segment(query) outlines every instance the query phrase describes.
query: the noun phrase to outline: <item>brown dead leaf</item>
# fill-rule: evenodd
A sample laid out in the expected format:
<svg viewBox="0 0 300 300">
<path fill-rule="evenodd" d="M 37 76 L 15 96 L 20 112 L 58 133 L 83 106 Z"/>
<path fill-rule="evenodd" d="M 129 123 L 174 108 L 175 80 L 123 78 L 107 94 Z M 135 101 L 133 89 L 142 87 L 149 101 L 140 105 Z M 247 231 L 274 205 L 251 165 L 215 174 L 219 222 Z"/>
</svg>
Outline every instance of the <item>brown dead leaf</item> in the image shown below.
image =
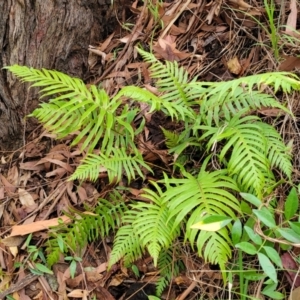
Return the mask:
<svg viewBox="0 0 300 300">
<path fill-rule="evenodd" d="M 18 254 L 18 247 L 14 246 L 13 247 L 9 247 L 9 250 L 11 254 L 12 254 L 15 259 Z"/>
<path fill-rule="evenodd" d="M 19 172 L 17 167 L 16 166 L 12 166 L 14 167 L 10 168 L 7 175 L 7 179 L 12 185 L 17 186 L 19 185 Z"/>
<path fill-rule="evenodd" d="M 81 186 L 80 185 L 77 189 L 77 193 L 81 202 L 85 201 L 88 198 L 86 190 Z"/>
<path fill-rule="evenodd" d="M 5 190 L 6 190 L 6 192 L 10 193 L 14 193 L 16 189 L 17 188 L 13 185 L 0 173 L 0 177 L 2 184 L 3 185 Z"/>
<path fill-rule="evenodd" d="M 267 116 L 277 117 L 278 116 L 283 115 L 283 111 L 281 109 L 273 108 L 263 108 L 257 111 L 259 112 L 259 113 L 264 115 Z"/>
<path fill-rule="evenodd" d="M 115 300 L 115 298 L 103 287 L 102 287 L 98 284 L 95 290 L 94 291 L 96 294 L 96 299 Z"/>
<path fill-rule="evenodd" d="M 66 281 L 68 287 L 71 288 L 71 289 L 79 286 L 83 279 L 83 274 L 79 274 L 79 275 L 73 278 L 68 278 Z"/>
<path fill-rule="evenodd" d="M 242 0 L 229 0 L 229 2 L 235 4 L 238 8 L 243 10 L 247 10 L 252 8 L 252 6 Z"/>
<path fill-rule="evenodd" d="M 20 169 L 26 170 L 37 171 L 41 171 L 45 169 L 46 168 L 42 165 L 38 165 L 36 164 L 40 161 L 28 161 L 30 162 L 20 163 Z"/>
<path fill-rule="evenodd" d="M 253 47 L 250 52 L 249 56 L 245 59 L 241 60 L 242 70 L 240 74 L 238 75 L 243 75 L 248 68 L 251 62 L 255 56 L 255 54 L 257 51 L 257 47 Z"/>
<path fill-rule="evenodd" d="M 9 247 L 15 247 L 19 246 L 23 243 L 26 238 L 27 237 L 19 236 L 9 236 L 9 237 L 2 239 L 1 242 L 2 243 L 6 246 Z"/>
<path fill-rule="evenodd" d="M 58 292 L 61 296 L 62 297 L 58 299 L 67 299 L 66 292 L 66 284 L 64 279 L 63 281 L 63 272 L 59 271 L 56 271 L 56 275 L 59 287 L 58 290 Z"/>
<path fill-rule="evenodd" d="M 168 35 L 164 38 L 159 38 L 157 43 L 153 46 L 153 50 L 163 58 L 169 61 L 179 61 L 188 57 L 192 54 L 186 53 L 182 52 L 177 49 L 176 48 L 176 41 L 175 43 L 176 37 L 174 36 Z"/>
<path fill-rule="evenodd" d="M 123 274 L 118 274 L 116 275 L 115 275 L 112 279 L 109 284 L 109 286 L 118 286 L 123 283 L 124 279 L 128 277 Z"/>
<path fill-rule="evenodd" d="M 16 225 L 12 227 L 12 231 L 10 235 L 11 236 L 21 236 L 40 231 L 48 229 L 51 227 L 59 225 L 62 222 L 66 224 L 70 223 L 71 219 L 66 216 L 61 216 L 61 217 L 48 220 L 37 221 L 30 224 Z"/>
<path fill-rule="evenodd" d="M 298 276 L 299 265 L 294 259 L 291 255 L 290 253 L 286 252 L 281 257 L 282 264 L 285 271 L 286 276 L 291 286 L 292 286 L 295 288 L 300 287 L 300 276 Z M 299 298 L 294 298 L 297 299 Z"/>
<path fill-rule="evenodd" d="M 210 7 L 210 10 L 208 14 L 207 15 L 206 20 L 208 24 L 211 24 L 214 16 L 218 16 L 220 12 L 220 10 L 223 0 L 217 0 L 215 1 L 211 1 L 208 5 L 207 3 L 206 7 Z"/>
<path fill-rule="evenodd" d="M 98 47 L 100 51 L 104 51 L 102 52 L 106 51 L 107 48 L 111 42 L 111 41 L 115 34 L 115 32 L 114 32 L 110 35 L 109 36 L 105 41 L 104 41 L 100 47 Z"/>
<path fill-rule="evenodd" d="M 228 70 L 233 74 L 239 75 L 241 73 L 242 69 L 242 67 L 237 57 L 235 56 L 234 58 L 230 59 L 227 63 Z"/>
<path fill-rule="evenodd" d="M 69 181 L 67 184 L 67 193 L 70 197 L 73 203 L 77 204 L 78 202 L 77 196 L 75 192 L 73 192 L 73 181 Z"/>
<path fill-rule="evenodd" d="M 104 276 L 103 275 L 98 273 L 96 269 L 94 270 L 85 271 L 87 281 L 90 282 L 94 283 L 103 279 Z"/>
<path fill-rule="evenodd" d="M 5 205 L 3 204 L 1 204 L 0 207 L 0 220 L 1 220 L 4 210 Z M 0 197 L 0 199 L 1 199 L 1 198 Z"/>
<path fill-rule="evenodd" d="M 34 200 L 31 194 L 24 189 L 20 188 L 18 189 L 19 199 L 20 201 L 23 206 L 27 207 L 34 206 L 35 204 Z"/>
<path fill-rule="evenodd" d="M 298 11 L 297 6 L 297 1 L 295 0 L 291 0 L 290 3 L 290 12 L 287 21 L 286 27 L 285 31 L 287 35 L 288 34 L 295 32 L 297 23 L 297 15 Z"/>
<path fill-rule="evenodd" d="M 58 168 L 50 172 L 47 172 L 45 176 L 46 177 L 48 178 L 49 177 L 57 176 L 58 178 L 56 179 L 61 178 L 66 174 L 67 174 L 67 172 L 65 168 Z"/>
<path fill-rule="evenodd" d="M 96 269 L 98 273 L 101 273 L 107 270 L 107 265 L 109 264 L 105 263 L 103 263 L 96 268 Z"/>
<path fill-rule="evenodd" d="M 291 292 L 289 298 L 289 300 L 299 300 L 300 298 L 300 287 L 297 288 L 292 291 Z"/>
<path fill-rule="evenodd" d="M 84 300 L 88 298 L 87 297 L 89 293 L 87 290 L 76 289 L 66 295 L 69 297 L 80 298 Z"/>
<path fill-rule="evenodd" d="M 36 157 L 40 157 L 44 154 L 42 154 L 46 147 L 46 143 L 37 143 L 31 142 L 25 146 L 25 157 L 28 158 Z"/>
<path fill-rule="evenodd" d="M 69 164 L 57 159 L 54 159 L 46 157 L 42 159 L 38 164 L 45 163 L 45 162 L 49 162 L 59 166 L 63 168 L 67 171 L 71 173 L 73 173 L 74 170 Z"/>
<path fill-rule="evenodd" d="M 292 71 L 296 68 L 300 68 L 300 59 L 299 57 L 289 56 L 281 56 L 286 59 L 284 61 L 280 63 L 279 68 L 280 71 Z"/>
</svg>

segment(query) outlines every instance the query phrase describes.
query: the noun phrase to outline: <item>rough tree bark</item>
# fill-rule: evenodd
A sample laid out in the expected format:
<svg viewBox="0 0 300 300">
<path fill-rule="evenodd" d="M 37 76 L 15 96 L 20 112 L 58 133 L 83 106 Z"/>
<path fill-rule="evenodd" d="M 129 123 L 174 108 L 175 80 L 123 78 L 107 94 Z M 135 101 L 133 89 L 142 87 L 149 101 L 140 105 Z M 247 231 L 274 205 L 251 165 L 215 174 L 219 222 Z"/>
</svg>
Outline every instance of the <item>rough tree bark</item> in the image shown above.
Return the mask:
<svg viewBox="0 0 300 300">
<path fill-rule="evenodd" d="M 38 98 L 37 91 L 28 90 L 28 85 L 22 84 L 1 67 L 16 64 L 39 68 L 56 69 L 71 75 L 82 78 L 88 73 L 88 46 L 99 42 L 107 29 L 107 14 L 109 10 L 111 0 L 0 0 L 0 110 L 0 150 L 10 150 L 15 149 L 22 145 L 22 121 L 25 115 L 32 111 L 38 105 Z"/>
</svg>

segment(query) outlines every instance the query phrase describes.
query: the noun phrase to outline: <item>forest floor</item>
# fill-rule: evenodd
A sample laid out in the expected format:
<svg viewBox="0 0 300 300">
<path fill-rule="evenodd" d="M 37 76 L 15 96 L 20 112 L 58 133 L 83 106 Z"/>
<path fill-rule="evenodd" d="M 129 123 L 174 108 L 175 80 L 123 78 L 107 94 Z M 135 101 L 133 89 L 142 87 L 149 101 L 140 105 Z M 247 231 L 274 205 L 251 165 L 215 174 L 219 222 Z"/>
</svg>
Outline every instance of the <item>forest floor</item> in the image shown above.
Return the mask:
<svg viewBox="0 0 300 300">
<path fill-rule="evenodd" d="M 86 211 L 86 204 L 93 206 L 99 197 L 104 197 L 108 191 L 118 187 L 107 184 L 107 176 L 103 173 L 95 183 L 87 181 L 80 184 L 68 180 L 83 155 L 78 148 L 70 146 L 70 138 L 59 140 L 39 126 L 27 136 L 25 146 L 11 154 L 1 153 L 0 196 L 1 241 L 0 262 L 0 299 L 96 299 L 148 299 L 147 294 L 153 295 L 156 270 L 150 257 L 146 255 L 135 263 L 132 269 L 126 268 L 120 263 L 107 272 L 108 257 L 113 244 L 113 236 L 90 242 L 77 262 L 76 277 L 70 275 L 70 261 L 62 261 L 53 266 L 53 274 L 47 274 L 48 270 L 41 264 L 50 227 L 58 224 L 58 218 L 66 211 L 72 213 L 77 210 Z M 151 90 L 151 82 L 146 64 L 138 56 L 134 46 L 138 44 L 146 50 L 151 50 L 158 59 L 175 61 L 187 70 L 191 80 L 197 75 L 198 81 L 225 81 L 244 76 L 266 72 L 279 71 L 297 72 L 300 67 L 299 49 L 300 45 L 300 35 L 297 30 L 300 26 L 299 5 L 296 1 L 275 1 L 275 10 L 271 18 L 263 1 L 247 1 L 239 0 L 203 2 L 199 0 L 153 2 L 149 0 L 142 3 L 137 1 L 119 11 L 119 27 L 104 40 L 90 47 L 89 63 L 91 71 L 90 77 L 83 79 L 89 84 L 100 84 L 113 97 L 122 86 L 132 85 L 143 86 Z M 179 275 L 174 277 L 160 299 L 228 299 L 228 286 L 224 287 L 218 267 L 204 262 L 186 245 L 182 243 L 180 256 L 186 268 Z M 144 135 L 145 155 L 147 160 L 168 172 L 168 154 L 161 128 L 174 129 L 173 122 L 157 112 L 147 120 Z M 286 142 L 293 140 L 295 149 L 299 149 L 300 143 L 297 125 L 291 118 L 279 118 L 277 109 L 266 108 L 256 112 L 258 116 L 272 124 L 281 132 Z M 144 187 L 152 178 L 148 177 L 143 181 L 137 180 L 127 187 L 127 197 L 138 200 Z M 289 107 L 295 115 L 299 114 L 299 94 L 294 93 L 288 100 L 284 95 L 278 95 L 281 101 L 287 101 Z M 294 289 L 300 286 L 299 282 L 291 282 L 286 271 L 282 270 L 279 289 L 291 290 L 292 283 Z M 249 283 L 249 293 L 258 299 L 268 299 L 260 294 L 261 282 Z M 300 157 L 294 150 L 294 181 L 299 181 Z M 293 260 L 292 270 L 300 266 Z M 162 177 L 162 172 L 157 171 L 156 176 Z M 119 187 L 126 186 L 126 182 L 121 182 Z M 240 299 L 237 294 L 230 299 Z"/>
</svg>

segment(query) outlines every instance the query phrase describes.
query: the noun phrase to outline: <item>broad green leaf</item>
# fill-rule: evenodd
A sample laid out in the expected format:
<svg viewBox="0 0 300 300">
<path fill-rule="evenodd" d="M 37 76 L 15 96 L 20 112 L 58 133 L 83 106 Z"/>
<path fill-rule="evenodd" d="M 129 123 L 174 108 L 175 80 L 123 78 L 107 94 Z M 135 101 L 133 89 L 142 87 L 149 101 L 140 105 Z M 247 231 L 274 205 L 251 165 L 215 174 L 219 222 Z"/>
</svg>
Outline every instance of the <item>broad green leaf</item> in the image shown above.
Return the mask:
<svg viewBox="0 0 300 300">
<path fill-rule="evenodd" d="M 251 215 L 252 213 L 252 209 L 249 204 L 248 202 L 243 200 L 242 202 L 241 200 L 241 212 L 247 215 Z"/>
<path fill-rule="evenodd" d="M 300 242 L 300 238 L 299 234 L 298 234 L 291 229 L 289 228 L 278 228 L 277 230 L 282 236 L 283 237 L 290 242 L 299 244 Z"/>
<path fill-rule="evenodd" d="M 237 244 L 236 243 L 235 247 L 242 250 L 243 251 L 248 254 L 253 255 L 257 253 L 257 250 L 255 246 L 248 242 L 242 242 Z"/>
<path fill-rule="evenodd" d="M 258 255 L 258 257 L 260 265 L 265 273 L 273 282 L 277 283 L 277 272 L 274 266 L 268 257 L 262 253 L 259 252 Z"/>
<path fill-rule="evenodd" d="M 253 229 L 247 226 L 245 226 L 244 229 L 245 230 L 249 237 L 255 244 L 260 245 L 262 244 L 262 238 L 256 233 L 255 233 Z"/>
<path fill-rule="evenodd" d="M 284 211 L 285 219 L 288 220 L 289 220 L 295 216 L 298 210 L 299 206 L 299 201 L 296 189 L 293 187 L 290 192 L 286 200 L 284 207 Z"/>
<path fill-rule="evenodd" d="M 139 270 L 137 266 L 133 264 L 131 267 L 132 270 L 135 276 L 138 277 L 140 276 Z"/>
<path fill-rule="evenodd" d="M 244 199 L 251 203 L 252 204 L 257 207 L 260 207 L 262 205 L 262 201 L 255 196 L 251 194 L 247 193 L 240 193 L 240 194 L 243 198 Z"/>
<path fill-rule="evenodd" d="M 151 300 L 159 300 L 161 299 L 155 296 L 148 296 L 148 299 Z"/>
<path fill-rule="evenodd" d="M 266 292 L 262 291 L 262 295 L 263 294 L 267 296 L 271 299 L 277 300 L 278 298 L 278 300 L 282 299 L 286 299 L 286 296 L 283 294 L 279 292 L 275 291 Z"/>
<path fill-rule="evenodd" d="M 53 273 L 49 268 L 42 264 L 38 263 L 35 264 L 36 269 L 37 269 L 42 272 L 45 273 L 49 274 L 53 274 Z"/>
<path fill-rule="evenodd" d="M 264 251 L 265 249 L 266 254 L 270 260 L 274 263 L 280 268 L 282 269 L 283 268 L 280 256 L 279 255 L 278 251 L 271 247 L 267 246 L 263 246 Z"/>
<path fill-rule="evenodd" d="M 57 235 L 57 241 L 59 248 L 62 254 L 63 252 L 64 254 L 64 241 L 61 235 Z"/>
<path fill-rule="evenodd" d="M 238 218 L 234 223 L 232 227 L 231 232 L 232 241 L 234 245 L 240 242 L 242 234 L 242 225 L 240 220 Z"/>
<path fill-rule="evenodd" d="M 298 222 L 288 222 L 288 223 L 291 227 L 292 230 L 300 236 L 300 223 Z"/>
<path fill-rule="evenodd" d="M 268 208 L 264 207 L 263 207 L 259 210 L 253 210 L 253 212 L 261 222 L 267 226 L 267 227 L 272 229 L 272 228 L 276 227 L 275 219 L 274 216 Z"/>
<path fill-rule="evenodd" d="M 245 271 L 243 275 L 244 277 L 244 278 L 249 280 L 252 281 L 256 281 L 264 279 L 266 277 L 265 274 L 259 273 L 257 273 L 257 270 L 250 271 L 249 273 L 248 269 L 246 273 Z M 243 270 L 242 271 L 243 273 Z"/>
<path fill-rule="evenodd" d="M 205 216 L 201 221 L 196 223 L 191 226 L 192 229 L 198 229 L 208 231 L 217 231 L 229 224 L 232 220 L 232 219 L 226 216 L 216 215 L 213 215 L 209 216 Z"/>
<path fill-rule="evenodd" d="M 72 261 L 69 268 L 70 272 L 70 275 L 72 279 L 75 277 L 76 269 L 77 265 L 75 260 L 72 260 Z"/>
<path fill-rule="evenodd" d="M 274 282 L 267 284 L 263 290 L 262 289 L 262 294 L 267 296 L 271 298 L 272 299 L 285 299 L 285 296 L 281 293 L 276 291 L 277 285 L 277 283 L 272 283 Z M 266 282 L 265 283 L 266 285 Z"/>
</svg>

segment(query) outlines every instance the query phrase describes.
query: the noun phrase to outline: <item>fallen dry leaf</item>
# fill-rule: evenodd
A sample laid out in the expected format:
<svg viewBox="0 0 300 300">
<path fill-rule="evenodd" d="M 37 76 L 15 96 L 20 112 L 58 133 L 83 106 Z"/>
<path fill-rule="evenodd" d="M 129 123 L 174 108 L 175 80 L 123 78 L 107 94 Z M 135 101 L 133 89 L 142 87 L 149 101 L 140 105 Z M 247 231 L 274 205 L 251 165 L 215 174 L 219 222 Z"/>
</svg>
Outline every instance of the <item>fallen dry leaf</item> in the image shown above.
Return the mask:
<svg viewBox="0 0 300 300">
<path fill-rule="evenodd" d="M 9 237 L 2 239 L 1 242 L 2 243 L 6 246 L 9 247 L 13 247 L 20 246 L 24 241 L 26 237 L 18 236 L 9 236 Z"/>
<path fill-rule="evenodd" d="M 23 206 L 27 207 L 34 206 L 35 204 L 34 200 L 31 194 L 24 189 L 20 188 L 18 189 L 19 199 L 20 201 Z"/>
<path fill-rule="evenodd" d="M 66 295 L 69 297 L 71 297 L 78 298 L 87 299 L 87 297 L 89 293 L 87 290 L 76 289 Z"/>
<path fill-rule="evenodd" d="M 233 74 L 239 75 L 241 73 L 242 69 L 242 67 L 237 57 L 233 57 L 235 58 L 230 59 L 227 63 L 228 70 Z"/>
<path fill-rule="evenodd" d="M 7 192 L 10 193 L 14 193 L 16 189 L 16 187 L 9 182 L 1 173 L 0 175 L 0 179 L 2 183 L 2 184 Z"/>
<path fill-rule="evenodd" d="M 291 0 L 290 3 L 290 12 L 288 16 L 285 32 L 288 34 L 292 33 L 296 30 L 297 20 L 297 12 L 298 14 L 297 4 L 296 0 Z"/>
<path fill-rule="evenodd" d="M 281 109 L 273 108 L 263 108 L 259 110 L 258 111 L 258 112 L 266 116 L 272 116 L 276 117 L 279 116 L 283 114 L 283 111 Z"/>
<path fill-rule="evenodd" d="M 66 224 L 71 222 L 70 218 L 66 216 L 61 216 L 61 217 L 48 220 L 37 221 L 30 224 L 16 225 L 12 227 L 12 231 L 9 237 L 13 236 L 17 236 L 21 235 L 21 236 L 25 235 L 42 230 L 45 230 L 50 228 L 51 227 L 59 225 L 62 222 Z"/>
<path fill-rule="evenodd" d="M 289 282 L 291 286 L 292 286 L 295 288 L 300 287 L 300 276 L 298 276 L 299 265 L 293 258 L 290 253 L 287 252 L 282 255 L 281 254 L 281 259 L 283 267 L 285 271 L 284 271 Z M 292 298 L 295 299 L 300 299 L 298 298 Z"/>
<path fill-rule="evenodd" d="M 175 43 L 176 37 L 174 36 L 168 35 L 164 38 L 159 38 L 158 41 L 153 47 L 154 52 L 158 54 L 163 58 L 169 61 L 179 61 L 188 57 L 192 54 L 182 52 L 177 49 L 176 48 L 176 41 Z"/>
<path fill-rule="evenodd" d="M 300 59 L 299 57 L 289 56 L 281 56 L 285 59 L 284 61 L 280 63 L 279 68 L 280 71 L 292 71 L 296 68 L 300 68 Z"/>
<path fill-rule="evenodd" d="M 292 291 L 291 291 L 290 295 L 289 300 L 299 300 L 300 298 L 300 287 L 299 287 L 295 289 Z"/>
</svg>

